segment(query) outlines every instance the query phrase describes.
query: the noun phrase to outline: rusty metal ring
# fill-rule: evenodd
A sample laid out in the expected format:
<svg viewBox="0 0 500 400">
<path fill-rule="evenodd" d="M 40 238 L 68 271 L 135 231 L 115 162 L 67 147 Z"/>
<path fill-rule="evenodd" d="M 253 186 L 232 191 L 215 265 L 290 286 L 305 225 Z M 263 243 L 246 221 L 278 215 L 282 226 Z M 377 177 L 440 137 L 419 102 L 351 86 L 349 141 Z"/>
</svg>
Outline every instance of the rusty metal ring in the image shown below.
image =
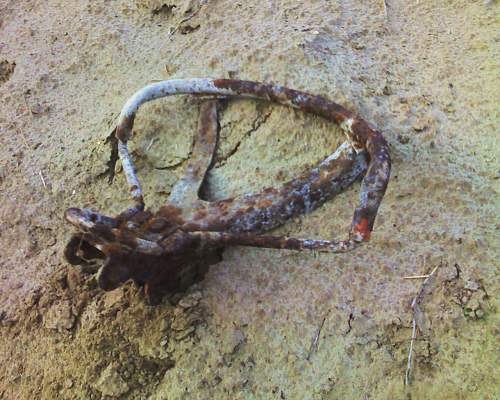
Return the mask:
<svg viewBox="0 0 500 400">
<path fill-rule="evenodd" d="M 349 234 L 349 240 L 357 243 L 369 240 L 377 213 L 387 187 L 390 176 L 391 164 L 388 145 L 382 134 L 358 116 L 341 106 L 322 97 L 279 86 L 241 80 L 201 78 L 197 79 L 187 79 L 169 80 L 149 85 L 137 92 L 130 98 L 122 109 L 116 131 L 119 154 L 134 203 L 128 212 L 130 216 L 144 209 L 144 202 L 141 187 L 128 152 L 127 143 L 131 136 L 135 116 L 138 109 L 145 102 L 172 95 L 183 94 L 193 94 L 213 96 L 233 96 L 263 99 L 306 111 L 325 118 L 339 125 L 356 151 L 366 151 L 369 156 L 369 166 L 362 182 L 359 198 L 359 205 L 355 210 Z"/>
</svg>

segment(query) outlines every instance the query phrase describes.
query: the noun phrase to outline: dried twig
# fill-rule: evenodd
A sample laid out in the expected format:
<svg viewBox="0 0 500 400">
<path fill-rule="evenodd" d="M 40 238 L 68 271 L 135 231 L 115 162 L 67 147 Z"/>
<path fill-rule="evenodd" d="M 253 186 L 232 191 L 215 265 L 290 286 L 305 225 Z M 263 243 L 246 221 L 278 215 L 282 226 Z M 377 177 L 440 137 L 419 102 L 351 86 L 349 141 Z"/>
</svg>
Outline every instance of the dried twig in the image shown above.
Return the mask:
<svg viewBox="0 0 500 400">
<path fill-rule="evenodd" d="M 408 280 L 415 279 L 424 279 L 429 277 L 429 275 L 417 275 L 413 276 L 406 276 L 401 279 L 410 279 Z"/>
<path fill-rule="evenodd" d="M 309 361 L 313 353 L 317 350 L 320 336 L 323 327 L 327 317 L 329 313 L 329 310 L 328 310 L 321 323 L 319 327 L 318 328 L 317 332 L 312 341 L 308 355 L 306 359 L 308 361 Z"/>
<path fill-rule="evenodd" d="M 30 115 L 31 119 L 33 119 L 33 112 L 31 108 L 28 103 L 27 99 L 24 93 L 23 94 L 23 98 L 25 106 Z"/>
<path fill-rule="evenodd" d="M 156 139 L 157 138 L 153 138 L 148 145 L 146 149 L 146 151 L 149 151 L 153 144 L 155 143 Z"/>
<path fill-rule="evenodd" d="M 41 170 L 39 172 L 39 176 L 44 188 L 46 189 L 47 185 L 46 187 L 46 183 Z"/>
<path fill-rule="evenodd" d="M 417 319 L 421 319 L 422 312 L 418 306 L 422 303 L 426 288 L 433 278 L 435 273 L 438 269 L 440 264 L 433 269 L 431 273 L 427 275 L 419 290 L 417 294 L 414 298 L 411 305 L 413 312 L 412 329 L 412 333 L 408 357 L 407 367 L 405 375 L 405 385 L 407 386 L 411 384 L 411 376 L 413 353 L 413 348 L 417 335 Z"/>
<path fill-rule="evenodd" d="M 28 112 L 30 116 L 30 122 L 32 126 L 33 124 L 33 113 L 29 105 L 26 97 L 24 93 L 23 93 L 22 97 L 24 102 L 25 107 Z M 16 129 L 21 136 L 26 147 L 29 148 L 29 146 L 26 138 L 23 131 L 20 128 L 16 127 Z"/>
</svg>

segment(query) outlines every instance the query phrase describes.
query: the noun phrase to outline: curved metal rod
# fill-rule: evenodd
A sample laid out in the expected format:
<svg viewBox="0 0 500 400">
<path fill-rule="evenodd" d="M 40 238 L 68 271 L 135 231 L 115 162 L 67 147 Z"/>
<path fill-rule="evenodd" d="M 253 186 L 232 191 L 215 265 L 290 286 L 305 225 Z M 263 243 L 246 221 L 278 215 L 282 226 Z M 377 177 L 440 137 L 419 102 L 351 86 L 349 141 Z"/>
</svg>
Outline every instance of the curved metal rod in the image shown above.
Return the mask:
<svg viewBox="0 0 500 400">
<path fill-rule="evenodd" d="M 342 253 L 347 252 L 355 248 L 358 243 L 351 240 L 344 241 L 330 240 L 304 239 L 267 235 L 260 235 L 249 233 L 236 233 L 197 231 L 189 232 L 190 236 L 195 237 L 207 242 L 225 246 L 232 245 L 267 248 L 277 249 L 300 250 L 313 250 L 337 253 Z"/>
<path fill-rule="evenodd" d="M 360 204 L 355 210 L 349 234 L 349 239 L 356 242 L 369 241 L 378 209 L 385 193 L 390 176 L 391 162 L 387 143 L 381 133 L 355 114 L 341 106 L 322 97 L 279 86 L 275 86 L 256 82 L 227 79 L 217 79 L 200 78 L 198 79 L 183 79 L 163 81 L 149 85 L 139 91 L 130 98 L 122 109 L 116 131 L 118 142 L 119 154 L 135 205 L 128 211 L 131 215 L 144 209 L 144 203 L 141 188 L 127 149 L 127 142 L 131 136 L 135 115 L 140 105 L 146 102 L 171 95 L 184 94 L 248 97 L 262 99 L 275 102 L 318 115 L 338 124 L 347 136 L 356 151 L 366 150 L 370 159 L 367 172 L 362 182 L 360 194 Z"/>
<path fill-rule="evenodd" d="M 208 171 L 211 167 L 217 143 L 219 121 L 218 120 L 218 100 L 210 100 L 202 103 L 200 107 L 200 114 L 198 124 L 198 133 L 195 138 L 190 158 L 183 175 L 176 183 L 172 189 L 167 202 L 182 208 L 195 207 L 200 200 L 199 193 L 204 182 Z"/>
</svg>

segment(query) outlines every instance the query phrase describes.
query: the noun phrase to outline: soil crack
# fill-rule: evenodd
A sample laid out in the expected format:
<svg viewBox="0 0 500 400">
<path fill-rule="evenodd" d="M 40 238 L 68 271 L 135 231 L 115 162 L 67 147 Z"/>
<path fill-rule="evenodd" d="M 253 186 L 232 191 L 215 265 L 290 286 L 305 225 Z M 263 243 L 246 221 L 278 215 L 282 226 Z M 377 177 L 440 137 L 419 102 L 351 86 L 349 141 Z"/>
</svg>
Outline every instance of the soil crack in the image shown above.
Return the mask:
<svg viewBox="0 0 500 400">
<path fill-rule="evenodd" d="M 159 170 L 172 170 L 177 168 L 181 166 L 187 161 L 190 159 L 192 152 L 192 150 L 187 156 L 182 158 L 178 161 L 172 164 L 160 167 L 154 167 L 154 169 Z"/>
<path fill-rule="evenodd" d="M 352 330 L 352 326 L 351 324 L 354 319 L 354 317 L 353 313 L 350 313 L 348 319 L 347 323 L 348 325 L 348 330 L 346 331 L 345 336 L 349 334 Z"/>
<path fill-rule="evenodd" d="M 235 146 L 230 150 L 228 154 L 222 156 L 217 159 L 214 165 L 214 168 L 218 168 L 224 166 L 227 162 L 238 150 L 241 144 L 244 140 L 249 138 L 255 132 L 264 124 L 265 124 L 268 119 L 272 113 L 272 110 L 267 113 L 262 115 L 257 116 L 253 122 L 251 129 L 244 133 L 243 138 L 237 142 Z"/>
</svg>

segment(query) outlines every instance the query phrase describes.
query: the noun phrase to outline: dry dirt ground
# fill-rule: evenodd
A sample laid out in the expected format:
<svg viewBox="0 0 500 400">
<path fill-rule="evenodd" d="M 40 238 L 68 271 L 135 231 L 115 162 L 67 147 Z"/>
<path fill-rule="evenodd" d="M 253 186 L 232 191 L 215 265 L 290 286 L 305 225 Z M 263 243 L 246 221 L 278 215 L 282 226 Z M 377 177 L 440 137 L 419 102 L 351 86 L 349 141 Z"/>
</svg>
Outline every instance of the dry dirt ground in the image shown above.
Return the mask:
<svg viewBox="0 0 500 400">
<path fill-rule="evenodd" d="M 0 399 L 499 399 L 499 220 L 500 36 L 499 5 L 492 1 L 395 0 L 333 1 L 126 0 L 60 1 L 0 0 Z M 97 289 L 93 274 L 67 265 L 61 254 L 72 230 L 61 218 L 67 206 L 89 206 L 111 215 L 128 206 L 127 190 L 120 169 L 111 185 L 106 175 L 110 149 L 107 139 L 117 113 L 130 95 L 153 80 L 190 77 L 229 77 L 271 82 L 321 95 L 347 106 L 384 132 L 392 150 L 393 174 L 370 244 L 346 255 L 236 248 L 227 249 L 219 263 L 176 304 L 146 305 L 141 291 L 131 284 L 107 294 Z M 324 121 L 286 108 L 253 101 L 231 101 L 221 113 L 220 149 L 207 187 L 211 198 L 222 198 L 282 182 L 302 172 L 332 152 L 342 140 L 340 132 Z M 199 103 L 185 96 L 159 101 L 140 110 L 132 150 L 150 207 L 158 208 L 181 173 L 190 154 Z M 319 209 L 280 228 L 278 233 L 311 238 L 340 238 L 347 232 L 360 183 Z M 422 283 L 403 276 L 424 274 L 441 265 L 426 293 L 410 386 L 403 386 L 412 322 L 411 301 Z"/>
</svg>

